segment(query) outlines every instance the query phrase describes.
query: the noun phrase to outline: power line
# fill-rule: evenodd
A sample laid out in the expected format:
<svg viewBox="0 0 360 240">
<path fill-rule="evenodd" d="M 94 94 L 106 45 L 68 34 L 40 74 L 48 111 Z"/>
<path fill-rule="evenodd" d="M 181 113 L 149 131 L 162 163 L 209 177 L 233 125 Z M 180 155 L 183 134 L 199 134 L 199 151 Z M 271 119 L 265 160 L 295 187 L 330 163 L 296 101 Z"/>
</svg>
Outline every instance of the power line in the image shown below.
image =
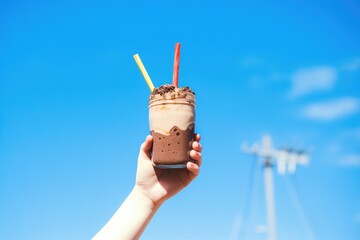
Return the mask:
<svg viewBox="0 0 360 240">
<path fill-rule="evenodd" d="M 252 161 L 250 173 L 246 191 L 245 194 L 245 199 L 242 212 L 243 212 L 242 222 L 241 227 L 239 231 L 241 233 L 243 233 L 243 238 L 240 239 L 246 239 L 246 232 L 245 232 L 249 218 L 249 214 L 251 209 L 251 205 L 253 202 L 254 195 L 255 189 L 254 184 L 256 175 L 256 171 L 257 161 Z"/>
<path fill-rule="evenodd" d="M 302 226 L 307 237 L 307 239 L 311 240 L 315 240 L 317 239 L 308 221 L 305 213 L 303 209 L 297 193 L 289 177 L 285 175 L 285 184 L 287 191 L 294 206 L 295 210 L 298 215 L 300 223 Z"/>
</svg>

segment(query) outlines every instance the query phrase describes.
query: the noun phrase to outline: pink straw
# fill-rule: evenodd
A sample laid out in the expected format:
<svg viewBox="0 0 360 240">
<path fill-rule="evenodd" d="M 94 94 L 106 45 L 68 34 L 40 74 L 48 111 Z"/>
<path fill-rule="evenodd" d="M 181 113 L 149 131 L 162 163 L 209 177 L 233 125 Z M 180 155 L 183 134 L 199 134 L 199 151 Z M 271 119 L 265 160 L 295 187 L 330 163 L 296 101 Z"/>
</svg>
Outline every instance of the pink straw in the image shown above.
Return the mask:
<svg viewBox="0 0 360 240">
<path fill-rule="evenodd" d="M 176 86 L 177 87 L 178 87 L 178 83 L 179 67 L 180 51 L 180 43 L 176 43 L 175 48 L 174 66 L 173 71 L 173 81 L 172 85 Z"/>
</svg>

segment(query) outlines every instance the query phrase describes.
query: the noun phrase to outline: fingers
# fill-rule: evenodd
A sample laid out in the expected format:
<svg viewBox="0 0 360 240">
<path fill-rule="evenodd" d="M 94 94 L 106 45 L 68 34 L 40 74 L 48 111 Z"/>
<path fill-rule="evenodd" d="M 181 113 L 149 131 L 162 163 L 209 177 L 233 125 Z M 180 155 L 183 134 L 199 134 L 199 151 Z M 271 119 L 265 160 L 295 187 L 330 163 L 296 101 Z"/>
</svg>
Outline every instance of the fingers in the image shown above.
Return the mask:
<svg viewBox="0 0 360 240">
<path fill-rule="evenodd" d="M 140 155 L 143 159 L 145 158 L 150 159 L 150 154 L 152 146 L 153 141 L 153 137 L 150 135 L 148 135 L 145 140 L 141 145 L 140 150 Z"/>
<path fill-rule="evenodd" d="M 202 156 L 200 152 L 193 150 L 190 151 L 190 156 L 198 166 L 201 166 L 202 164 Z"/>
<path fill-rule="evenodd" d="M 191 180 L 195 179 L 199 174 L 199 172 L 200 170 L 198 165 L 194 163 L 190 162 L 188 162 L 187 165 L 186 164 L 188 171 L 192 174 L 188 175 L 191 177 Z"/>
<path fill-rule="evenodd" d="M 194 140 L 195 140 L 192 144 L 192 150 L 190 152 L 190 157 L 195 161 L 193 162 L 199 166 L 197 167 L 200 167 L 202 163 L 202 156 L 201 154 L 202 150 L 202 146 L 199 142 L 201 138 L 200 135 L 201 134 L 195 134 L 195 136 Z"/>
<path fill-rule="evenodd" d="M 195 140 L 195 141 L 199 142 L 201 138 L 200 134 L 196 133 L 194 138 Z"/>
<path fill-rule="evenodd" d="M 192 144 L 192 149 L 196 151 L 201 152 L 202 151 L 202 147 L 200 143 L 198 141 L 194 141 Z"/>
</svg>

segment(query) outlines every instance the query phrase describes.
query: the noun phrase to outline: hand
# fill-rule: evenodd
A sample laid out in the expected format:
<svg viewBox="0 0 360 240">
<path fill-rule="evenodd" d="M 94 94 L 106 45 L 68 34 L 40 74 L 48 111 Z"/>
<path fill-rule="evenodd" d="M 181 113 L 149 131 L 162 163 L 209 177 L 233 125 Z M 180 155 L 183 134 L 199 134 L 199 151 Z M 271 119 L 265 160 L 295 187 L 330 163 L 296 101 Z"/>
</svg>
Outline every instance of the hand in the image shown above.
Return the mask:
<svg viewBox="0 0 360 240">
<path fill-rule="evenodd" d="M 136 178 L 136 184 L 131 192 L 116 212 L 100 231 L 95 235 L 93 239 L 139 239 L 139 238 L 147 225 L 163 202 L 183 189 L 193 180 L 199 175 L 199 168 L 202 162 L 200 139 L 200 135 L 196 134 L 190 153 L 190 156 L 195 162 L 188 162 L 185 169 L 158 169 L 154 167 L 150 159 L 150 152 L 152 148 L 153 139 L 152 136 L 148 136 L 140 148 Z"/>
<path fill-rule="evenodd" d="M 180 191 L 188 185 L 198 176 L 201 164 L 202 164 L 202 154 L 201 156 L 202 147 L 200 143 L 200 135 L 196 133 L 192 148 L 193 148 L 190 152 L 190 156 L 195 162 L 188 162 L 185 169 L 159 169 L 154 167 L 150 159 L 150 152 L 152 148 L 153 137 L 149 135 L 141 146 L 138 161 L 135 188 L 149 198 L 155 206 L 159 206 L 165 201 Z"/>
</svg>

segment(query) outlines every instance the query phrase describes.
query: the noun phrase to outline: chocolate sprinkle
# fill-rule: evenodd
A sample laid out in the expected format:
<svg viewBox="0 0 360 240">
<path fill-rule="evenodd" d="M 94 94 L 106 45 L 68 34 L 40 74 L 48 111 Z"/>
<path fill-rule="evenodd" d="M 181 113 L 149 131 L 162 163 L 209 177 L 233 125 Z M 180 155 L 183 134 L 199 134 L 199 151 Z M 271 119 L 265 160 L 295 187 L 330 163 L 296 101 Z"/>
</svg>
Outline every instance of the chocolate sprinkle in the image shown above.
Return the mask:
<svg viewBox="0 0 360 240">
<path fill-rule="evenodd" d="M 166 85 L 163 85 L 158 88 L 154 88 L 153 93 L 152 91 L 151 95 L 156 95 L 158 94 L 162 96 L 167 93 L 175 92 L 176 91 L 180 94 L 187 93 L 189 92 L 195 95 L 195 93 L 187 86 L 183 88 L 177 87 L 174 86 L 169 84 L 164 84 Z"/>
</svg>

